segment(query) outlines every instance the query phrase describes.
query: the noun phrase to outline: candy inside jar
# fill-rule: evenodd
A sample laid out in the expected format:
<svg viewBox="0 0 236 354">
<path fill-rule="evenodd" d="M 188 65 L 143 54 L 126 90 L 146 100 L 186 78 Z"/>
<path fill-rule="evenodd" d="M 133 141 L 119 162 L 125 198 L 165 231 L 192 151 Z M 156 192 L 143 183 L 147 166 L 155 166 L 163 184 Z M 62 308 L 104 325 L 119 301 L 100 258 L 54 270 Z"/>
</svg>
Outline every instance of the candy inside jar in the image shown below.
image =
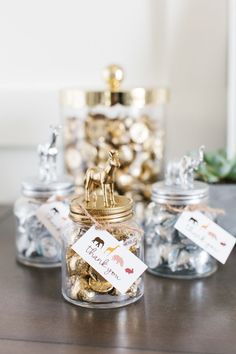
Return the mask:
<svg viewBox="0 0 236 354">
<path fill-rule="evenodd" d="M 151 89 L 137 88 L 129 90 L 123 90 L 120 85 L 124 75 L 122 69 L 114 64 L 106 69 L 105 78 L 108 85 L 107 89 L 99 91 L 63 90 L 61 94 L 62 111 L 65 125 L 64 134 L 65 147 L 64 152 L 67 172 L 74 177 L 79 190 L 83 184 L 83 176 L 87 168 L 93 165 L 104 167 L 106 163 L 107 150 L 116 149 L 119 153 L 121 166 L 117 174 L 115 185 L 117 191 L 121 194 L 130 196 L 136 201 L 144 201 L 149 199 L 151 194 L 151 185 L 159 179 L 162 173 L 165 139 L 165 106 L 168 100 L 168 91 L 164 88 Z"/>
<path fill-rule="evenodd" d="M 133 282 L 126 292 L 122 293 L 87 262 L 75 250 L 75 245 L 88 231 L 94 225 L 100 229 L 108 231 L 115 239 L 117 244 L 113 247 L 105 247 L 104 242 L 100 237 L 95 237 L 89 249 L 92 258 L 103 264 L 106 269 L 110 273 L 114 272 L 112 266 L 112 262 L 116 262 L 127 274 L 135 272 L 132 267 L 126 269 L 124 259 L 118 255 L 116 250 L 120 247 L 123 246 L 138 258 L 143 259 L 143 244 L 142 235 L 135 222 L 133 216 L 133 201 L 128 197 L 112 194 L 112 187 L 108 186 L 114 182 L 114 169 L 110 175 L 109 165 L 112 169 L 118 167 L 118 154 L 114 152 L 110 152 L 107 166 L 105 169 L 93 168 L 85 174 L 95 182 L 100 183 L 103 178 L 99 178 L 105 174 L 111 178 L 105 178 L 106 183 L 103 187 L 103 195 L 98 195 L 90 185 L 89 190 L 86 190 L 85 196 L 79 196 L 72 200 L 70 206 L 70 216 L 72 223 L 64 230 L 64 240 L 62 270 L 62 293 L 65 299 L 73 304 L 85 307 L 104 308 L 110 308 L 123 306 L 137 301 L 143 294 L 144 290 L 142 276 Z M 102 250 L 103 255 L 99 260 L 96 251 Z M 108 260 L 103 254 L 110 255 Z M 105 191 L 107 187 L 107 196 Z"/>
<path fill-rule="evenodd" d="M 65 243 L 63 252 L 64 256 L 62 269 L 63 275 L 63 295 L 68 301 L 80 306 L 89 307 L 98 307 L 102 308 L 111 307 L 120 307 L 136 301 L 143 295 L 143 283 L 140 277 L 129 289 L 126 294 L 122 294 L 105 279 L 81 257 L 71 248 L 77 240 L 84 235 L 89 228 L 77 221 L 66 230 L 64 235 Z M 114 229 L 110 228 L 109 231 L 112 235 L 130 250 L 133 254 L 142 259 L 143 255 L 142 242 L 140 234 L 136 232 L 123 229 L 121 230 L 116 226 Z M 130 222 L 126 224 L 128 225 L 136 226 L 134 222 Z"/>
<path fill-rule="evenodd" d="M 199 210 L 210 219 L 214 219 L 215 215 L 209 212 L 207 205 L 208 201 L 208 188 L 207 184 L 193 180 L 193 174 L 194 170 L 202 161 L 202 154 L 200 148 L 200 157 L 196 159 L 186 156 L 177 163 L 168 167 L 165 181 L 156 183 L 153 187 L 152 201 L 148 207 L 145 220 L 145 260 L 148 266 L 148 271 L 153 274 L 166 277 L 181 278 L 200 278 L 210 275 L 216 271 L 217 267 L 216 260 L 205 251 L 176 229 L 175 225 L 183 210 Z"/>
</svg>

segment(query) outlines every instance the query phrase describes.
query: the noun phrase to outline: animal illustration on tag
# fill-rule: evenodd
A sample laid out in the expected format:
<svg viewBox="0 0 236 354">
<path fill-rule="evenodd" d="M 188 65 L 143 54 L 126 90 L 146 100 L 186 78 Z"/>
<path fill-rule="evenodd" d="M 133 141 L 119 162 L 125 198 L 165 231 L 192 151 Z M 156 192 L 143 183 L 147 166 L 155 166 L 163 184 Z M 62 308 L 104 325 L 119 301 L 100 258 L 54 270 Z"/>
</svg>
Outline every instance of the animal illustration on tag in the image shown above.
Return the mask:
<svg viewBox="0 0 236 354">
<path fill-rule="evenodd" d="M 204 224 L 206 225 L 201 225 L 201 228 L 205 229 L 206 231 L 209 226 L 209 224 Z"/>
<path fill-rule="evenodd" d="M 123 258 L 118 255 L 114 255 L 112 258 L 113 262 L 114 261 L 122 267 L 123 267 L 124 263 Z"/>
<path fill-rule="evenodd" d="M 51 212 L 55 213 L 54 214 L 54 215 L 59 213 L 59 210 L 55 207 L 51 209 Z"/>
<path fill-rule="evenodd" d="M 95 238 L 94 238 L 92 242 L 95 243 L 96 246 L 99 247 L 101 246 L 102 249 L 104 245 L 104 242 L 101 238 L 97 237 Z"/>
<path fill-rule="evenodd" d="M 205 224 L 207 225 L 201 225 L 201 227 L 205 229 L 206 230 L 207 230 L 209 236 L 213 237 L 216 241 L 217 239 L 217 235 L 211 231 L 208 231 L 207 229 L 209 226 L 209 224 Z M 226 243 L 224 242 L 220 242 L 221 247 L 222 246 L 226 246 Z"/>
<path fill-rule="evenodd" d="M 133 269 L 127 268 L 126 267 L 125 272 L 129 274 L 133 274 L 134 273 L 134 269 L 132 268 Z"/>
<path fill-rule="evenodd" d="M 191 217 L 190 219 L 189 217 L 189 222 L 191 222 L 193 224 L 198 224 L 198 222 L 195 218 Z"/>
<path fill-rule="evenodd" d="M 114 252 L 118 247 L 121 247 L 118 245 L 114 247 L 108 247 L 105 251 L 104 253 L 109 253 L 110 254 Z"/>
<path fill-rule="evenodd" d="M 217 240 L 217 238 L 216 234 L 210 231 L 208 231 L 208 235 L 212 237 L 216 240 Z"/>
</svg>

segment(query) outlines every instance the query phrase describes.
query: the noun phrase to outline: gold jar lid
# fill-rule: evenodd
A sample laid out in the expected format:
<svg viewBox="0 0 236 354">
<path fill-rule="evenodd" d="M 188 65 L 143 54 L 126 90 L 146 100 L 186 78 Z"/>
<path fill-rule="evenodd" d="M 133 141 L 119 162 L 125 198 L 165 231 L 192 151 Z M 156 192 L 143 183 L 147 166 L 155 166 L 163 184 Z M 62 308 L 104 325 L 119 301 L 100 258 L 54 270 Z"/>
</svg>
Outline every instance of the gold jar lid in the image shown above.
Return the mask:
<svg viewBox="0 0 236 354">
<path fill-rule="evenodd" d="M 156 88 L 148 89 L 139 87 L 128 90 L 121 90 L 121 84 L 124 78 L 124 71 L 119 65 L 111 65 L 104 69 L 104 76 L 107 86 L 107 90 L 90 91 L 73 88 L 62 90 L 60 95 L 62 105 L 74 108 L 93 107 L 98 105 L 111 106 L 118 104 L 126 106 L 135 106 L 140 108 L 148 104 L 164 104 L 168 102 L 169 98 L 169 92 L 167 88 Z"/>
<path fill-rule="evenodd" d="M 125 221 L 133 217 L 133 203 L 132 199 L 125 196 L 115 195 L 115 206 L 109 207 L 104 207 L 103 197 L 99 195 L 96 200 L 88 202 L 85 201 L 83 196 L 80 196 L 73 199 L 70 204 L 70 217 L 73 221 L 88 225 L 93 223 L 90 217 L 85 213 L 84 209 L 94 218 L 95 218 L 97 222 L 102 224 L 107 223 L 116 223 Z"/>
</svg>

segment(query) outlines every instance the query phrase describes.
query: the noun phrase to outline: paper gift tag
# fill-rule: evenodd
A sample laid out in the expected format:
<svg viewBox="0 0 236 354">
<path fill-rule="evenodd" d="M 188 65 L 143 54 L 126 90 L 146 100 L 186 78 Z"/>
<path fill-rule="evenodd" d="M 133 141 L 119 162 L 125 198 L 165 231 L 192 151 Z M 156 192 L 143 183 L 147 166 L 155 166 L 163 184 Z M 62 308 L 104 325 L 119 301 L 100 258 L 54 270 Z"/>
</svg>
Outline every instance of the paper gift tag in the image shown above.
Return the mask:
<svg viewBox="0 0 236 354">
<path fill-rule="evenodd" d="M 97 229 L 93 225 L 71 248 L 78 254 L 104 278 L 123 294 L 125 294 L 130 287 L 148 267 L 137 257 L 118 241 L 108 231 Z"/>
<path fill-rule="evenodd" d="M 218 225 L 201 213 L 197 211 L 193 212 L 183 212 L 175 224 L 175 228 L 187 237 L 212 256 L 222 263 L 225 264 L 225 263 L 235 244 L 236 239 Z"/>
<path fill-rule="evenodd" d="M 71 223 L 71 221 L 68 216 L 69 214 L 69 209 L 68 205 L 62 202 L 58 201 L 48 201 L 48 203 L 42 204 L 37 210 L 36 215 L 39 220 L 47 229 L 50 233 L 57 241 L 61 242 L 61 235 L 62 229 Z"/>
</svg>

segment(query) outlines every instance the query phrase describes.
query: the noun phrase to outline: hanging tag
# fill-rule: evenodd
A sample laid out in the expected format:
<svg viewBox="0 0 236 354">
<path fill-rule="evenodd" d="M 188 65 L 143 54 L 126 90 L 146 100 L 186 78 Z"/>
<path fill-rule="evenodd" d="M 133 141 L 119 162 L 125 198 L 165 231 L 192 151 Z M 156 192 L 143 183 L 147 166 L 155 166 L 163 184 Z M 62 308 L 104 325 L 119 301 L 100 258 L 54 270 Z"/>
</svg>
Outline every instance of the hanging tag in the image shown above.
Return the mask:
<svg viewBox="0 0 236 354">
<path fill-rule="evenodd" d="M 36 215 L 39 220 L 46 228 L 53 237 L 59 242 L 61 242 L 61 237 L 62 229 L 71 223 L 71 221 L 68 216 L 69 214 L 69 209 L 68 205 L 62 202 L 58 201 L 50 201 L 49 199 L 48 203 L 43 204 L 37 209 L 36 214 Z"/>
<path fill-rule="evenodd" d="M 125 293 L 147 268 L 147 266 L 137 257 L 118 241 L 108 231 L 97 229 L 93 225 L 71 248 L 78 254 L 104 278 L 123 294 Z"/>
<path fill-rule="evenodd" d="M 176 229 L 183 234 L 216 259 L 224 265 L 235 244 L 236 240 L 235 238 L 211 220 L 201 213 L 197 211 L 193 212 L 183 212 L 177 221 L 175 225 Z"/>
</svg>

